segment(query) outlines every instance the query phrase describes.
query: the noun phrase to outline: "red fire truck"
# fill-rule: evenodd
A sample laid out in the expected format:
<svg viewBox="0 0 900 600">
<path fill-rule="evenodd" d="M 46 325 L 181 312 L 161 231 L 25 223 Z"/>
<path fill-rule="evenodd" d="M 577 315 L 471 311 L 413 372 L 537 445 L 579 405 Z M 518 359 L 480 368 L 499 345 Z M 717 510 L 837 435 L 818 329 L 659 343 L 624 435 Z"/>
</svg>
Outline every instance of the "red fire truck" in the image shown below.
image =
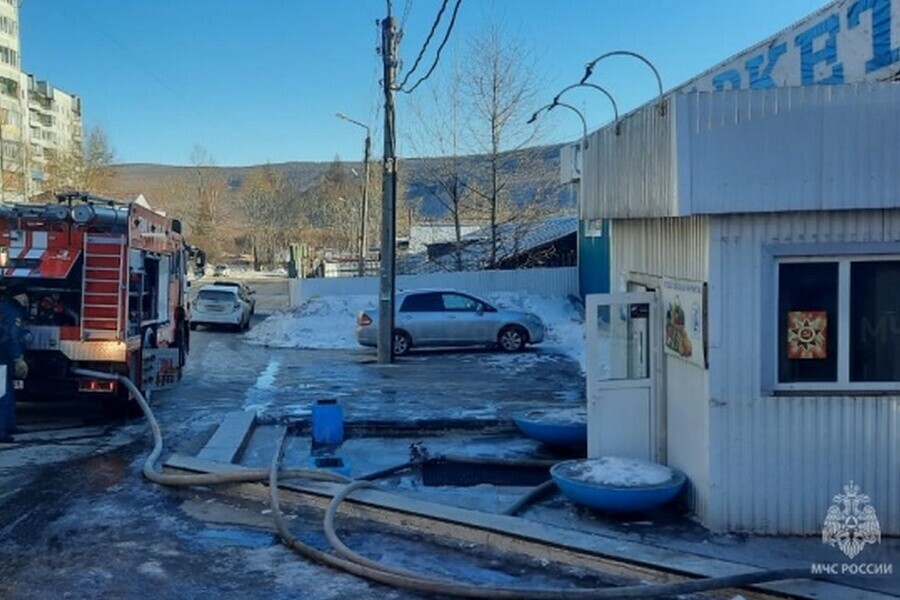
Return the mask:
<svg viewBox="0 0 900 600">
<path fill-rule="evenodd" d="M 0 204 L 0 293 L 14 287 L 27 289 L 30 301 L 26 326 L 31 333 L 24 356 L 30 370 L 27 378 L 13 382 L 20 399 L 53 399 L 85 393 L 102 395 L 106 398 L 129 400 L 129 391 L 115 381 L 85 378 L 71 372 L 76 367 L 128 376 L 144 391 L 168 387 L 179 381 L 189 348 L 187 277 L 191 248 L 185 243 L 180 222 L 150 208 L 142 197 L 127 203 L 81 193 L 58 194 L 56 204 Z"/>
</svg>

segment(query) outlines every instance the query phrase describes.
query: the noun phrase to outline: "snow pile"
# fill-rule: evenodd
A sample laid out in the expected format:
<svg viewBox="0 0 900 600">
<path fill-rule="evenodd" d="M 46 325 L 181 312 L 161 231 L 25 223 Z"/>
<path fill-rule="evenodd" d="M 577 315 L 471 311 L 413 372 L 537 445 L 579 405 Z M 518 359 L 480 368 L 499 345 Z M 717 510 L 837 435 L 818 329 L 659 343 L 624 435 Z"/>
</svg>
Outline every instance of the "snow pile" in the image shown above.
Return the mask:
<svg viewBox="0 0 900 600">
<path fill-rule="evenodd" d="M 376 297 L 372 295 L 316 296 L 298 307 L 290 310 L 277 312 L 255 327 L 245 337 L 250 343 L 272 347 L 293 348 L 338 349 L 359 348 L 355 336 L 355 322 L 359 310 L 376 307 Z M 585 369 L 584 350 L 583 317 L 581 307 L 563 296 L 556 295 L 548 296 L 519 292 L 499 292 L 484 296 L 485 300 L 499 308 L 533 312 L 542 318 L 546 326 L 545 341 L 536 347 L 571 356 Z"/>
<path fill-rule="evenodd" d="M 253 344 L 283 348 L 343 349 L 360 347 L 356 341 L 355 332 L 356 317 L 360 310 L 375 307 L 376 300 L 374 296 L 349 295 L 351 296 L 337 296 L 315 297 L 308 300 L 299 307 L 286 311 L 276 312 L 246 334 L 246 340 Z"/>
<path fill-rule="evenodd" d="M 656 485 L 664 483 L 672 479 L 674 473 L 669 467 L 640 459 L 619 457 L 604 457 L 600 458 L 581 461 L 568 472 L 574 478 L 587 483 L 619 487 L 639 487 Z"/>
</svg>

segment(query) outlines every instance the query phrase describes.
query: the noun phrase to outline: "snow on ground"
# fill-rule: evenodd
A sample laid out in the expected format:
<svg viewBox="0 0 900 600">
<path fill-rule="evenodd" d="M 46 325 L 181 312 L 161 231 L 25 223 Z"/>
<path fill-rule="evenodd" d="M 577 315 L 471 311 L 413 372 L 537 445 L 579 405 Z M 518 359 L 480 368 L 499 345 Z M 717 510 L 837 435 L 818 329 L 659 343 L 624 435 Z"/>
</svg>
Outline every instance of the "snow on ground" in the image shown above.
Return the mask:
<svg viewBox="0 0 900 600">
<path fill-rule="evenodd" d="M 348 295 L 313 297 L 294 309 L 276 312 L 249 332 L 246 337 L 250 343 L 272 347 L 289 348 L 339 349 L 358 348 L 355 336 L 355 319 L 360 310 L 376 307 L 376 295 Z M 529 311 L 539 315 L 546 325 L 545 340 L 538 348 L 566 355 L 578 362 L 585 371 L 583 313 L 581 306 L 561 295 L 540 295 L 522 292 L 499 292 L 484 296 L 485 300 L 499 308 Z M 510 360 L 522 360 L 514 355 Z"/>
</svg>

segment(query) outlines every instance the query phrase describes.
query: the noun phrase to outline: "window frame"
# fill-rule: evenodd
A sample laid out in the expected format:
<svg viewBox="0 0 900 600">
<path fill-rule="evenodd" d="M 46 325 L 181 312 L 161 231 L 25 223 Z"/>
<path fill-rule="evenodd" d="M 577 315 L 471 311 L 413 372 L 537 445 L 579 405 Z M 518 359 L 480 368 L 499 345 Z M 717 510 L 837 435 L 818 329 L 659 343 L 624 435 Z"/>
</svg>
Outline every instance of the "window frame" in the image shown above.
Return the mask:
<svg viewBox="0 0 900 600">
<path fill-rule="evenodd" d="M 881 261 L 900 261 L 900 243 L 869 243 L 847 244 L 800 244 L 764 246 L 763 292 L 765 301 L 761 315 L 771 317 L 760 319 L 762 382 L 763 391 L 776 394 L 831 393 L 846 395 L 856 393 L 881 393 L 896 394 L 900 389 L 900 381 L 862 382 L 850 381 L 850 290 L 851 267 L 852 262 Z M 779 315 L 779 266 L 786 263 L 810 263 L 815 262 L 836 262 L 838 266 L 837 330 L 838 334 L 837 380 L 832 382 L 779 382 L 778 362 L 779 346 L 784 341 L 778 329 Z"/>
</svg>

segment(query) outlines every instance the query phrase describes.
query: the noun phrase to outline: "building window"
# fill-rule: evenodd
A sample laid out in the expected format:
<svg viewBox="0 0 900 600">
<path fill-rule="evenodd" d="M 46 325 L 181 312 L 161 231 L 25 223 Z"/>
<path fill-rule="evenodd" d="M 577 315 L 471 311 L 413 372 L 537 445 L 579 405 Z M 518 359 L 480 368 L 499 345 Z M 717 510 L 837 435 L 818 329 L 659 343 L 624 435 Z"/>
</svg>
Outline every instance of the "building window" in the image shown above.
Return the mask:
<svg viewBox="0 0 900 600">
<path fill-rule="evenodd" d="M 1 61 L 14 67 L 18 67 L 18 55 L 16 51 L 10 48 L 4 46 L 0 46 L 0 61 Z"/>
<path fill-rule="evenodd" d="M 18 82 L 8 78 L 0 76 L 0 93 L 14 98 L 18 98 Z"/>
<path fill-rule="evenodd" d="M 17 23 L 16 21 L 5 16 L 0 17 L 0 32 L 6 33 L 15 36 L 17 33 Z"/>
<path fill-rule="evenodd" d="M 778 263 L 777 381 L 779 389 L 900 389 L 900 294 L 896 283 L 900 280 L 900 257 L 861 256 L 817 259 L 810 258 L 784 259 Z"/>
<path fill-rule="evenodd" d="M 781 264 L 779 270 L 779 316 L 778 323 L 779 339 L 779 382 L 837 381 L 837 362 L 838 264 L 833 262 L 823 263 L 809 263 Z"/>
<path fill-rule="evenodd" d="M 900 260 L 885 261 L 861 261 L 852 263 L 850 273 L 850 311 L 849 378 L 851 382 L 900 381 L 900 298 L 897 285 L 900 280 Z"/>
</svg>

